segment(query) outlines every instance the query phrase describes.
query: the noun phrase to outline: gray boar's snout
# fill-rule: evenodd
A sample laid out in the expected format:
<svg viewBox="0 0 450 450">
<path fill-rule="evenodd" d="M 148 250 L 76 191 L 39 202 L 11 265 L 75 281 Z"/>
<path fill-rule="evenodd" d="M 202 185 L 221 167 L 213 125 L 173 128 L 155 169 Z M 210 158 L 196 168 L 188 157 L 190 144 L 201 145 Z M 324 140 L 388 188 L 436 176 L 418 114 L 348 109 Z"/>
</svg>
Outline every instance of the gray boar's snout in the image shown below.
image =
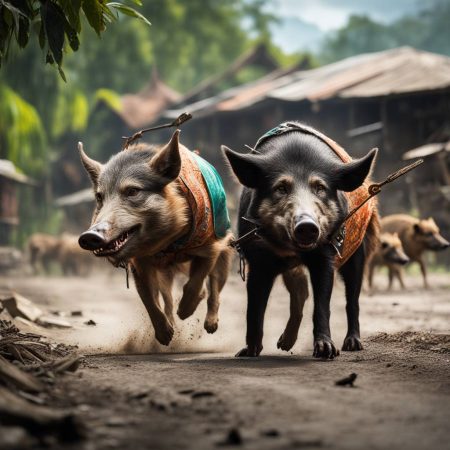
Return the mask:
<svg viewBox="0 0 450 450">
<path fill-rule="evenodd" d="M 88 230 L 81 234 L 79 238 L 79 244 L 81 248 L 91 251 L 96 250 L 102 247 L 107 243 L 106 234 L 109 228 L 108 222 L 101 222 L 96 224 Z"/>
<path fill-rule="evenodd" d="M 294 236 L 297 242 L 301 245 L 310 245 L 316 243 L 318 239 L 320 234 L 320 230 L 319 225 L 315 219 L 311 215 L 307 214 L 303 214 L 295 218 Z"/>
</svg>

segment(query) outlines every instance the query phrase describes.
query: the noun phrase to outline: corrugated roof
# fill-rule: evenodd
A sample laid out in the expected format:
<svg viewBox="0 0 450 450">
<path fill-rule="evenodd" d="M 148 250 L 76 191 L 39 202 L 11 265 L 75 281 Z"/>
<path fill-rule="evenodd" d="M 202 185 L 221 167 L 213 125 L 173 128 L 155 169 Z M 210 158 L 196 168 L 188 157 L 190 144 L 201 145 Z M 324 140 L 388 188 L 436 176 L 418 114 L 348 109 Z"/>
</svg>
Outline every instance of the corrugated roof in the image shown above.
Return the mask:
<svg viewBox="0 0 450 450">
<path fill-rule="evenodd" d="M 421 146 L 410 150 L 403 154 L 402 159 L 407 160 L 418 158 L 421 158 L 429 156 L 434 155 L 441 152 L 450 152 L 450 141 L 445 143 L 432 143 Z"/>
<path fill-rule="evenodd" d="M 92 188 L 87 188 L 65 196 L 59 198 L 55 200 L 55 205 L 60 207 L 71 206 L 83 203 L 89 203 L 94 202 L 95 198 L 94 197 L 94 193 Z"/>
<path fill-rule="evenodd" d="M 357 55 L 316 69 L 299 71 L 293 73 L 283 74 L 278 71 L 255 82 L 227 90 L 216 96 L 183 107 L 183 111 L 188 111 L 199 117 L 219 111 L 232 111 L 246 108 L 266 99 L 277 99 L 285 101 L 318 101 L 334 98 L 365 98 L 404 94 L 410 92 L 432 91 L 450 88 L 450 58 L 440 55 L 418 50 L 408 47 L 402 47 L 380 52 Z M 164 112 L 165 117 L 177 117 L 181 111 L 177 109 Z"/>
<path fill-rule="evenodd" d="M 121 97 L 121 108 L 118 113 L 127 125 L 132 129 L 139 129 L 144 127 L 156 120 L 160 114 L 164 110 L 181 99 L 181 95 L 169 87 L 160 80 L 155 69 L 153 70 L 151 80 L 147 87 L 137 94 L 128 94 Z"/>
<path fill-rule="evenodd" d="M 6 178 L 14 181 L 20 183 L 34 185 L 35 181 L 23 174 L 17 171 L 17 169 L 11 161 L 3 159 L 0 159 L 0 177 Z"/>
<path fill-rule="evenodd" d="M 334 97 L 346 98 L 373 97 L 383 96 L 430 90 L 436 90 L 450 87 L 450 58 L 444 56 L 421 51 L 408 47 L 403 47 L 381 52 L 360 55 L 310 71 L 300 78 L 298 82 L 286 85 L 268 92 L 268 97 L 291 101 L 309 100 L 311 101 L 324 100 Z"/>
</svg>

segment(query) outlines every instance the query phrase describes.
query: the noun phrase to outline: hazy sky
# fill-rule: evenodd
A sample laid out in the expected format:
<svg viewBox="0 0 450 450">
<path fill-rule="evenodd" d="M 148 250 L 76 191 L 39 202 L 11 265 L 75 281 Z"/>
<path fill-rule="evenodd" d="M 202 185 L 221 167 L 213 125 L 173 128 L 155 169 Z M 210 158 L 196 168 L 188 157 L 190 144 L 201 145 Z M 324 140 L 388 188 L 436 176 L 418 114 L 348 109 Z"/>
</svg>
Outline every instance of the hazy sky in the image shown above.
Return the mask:
<svg viewBox="0 0 450 450">
<path fill-rule="evenodd" d="M 389 22 L 398 18 L 408 13 L 423 9 L 436 3 L 439 0 L 269 0 L 268 5 L 269 9 L 279 15 L 290 17 L 294 16 L 314 24 L 324 31 L 327 31 L 338 28 L 344 25 L 351 14 L 365 14 L 378 21 L 383 22 Z"/>
</svg>

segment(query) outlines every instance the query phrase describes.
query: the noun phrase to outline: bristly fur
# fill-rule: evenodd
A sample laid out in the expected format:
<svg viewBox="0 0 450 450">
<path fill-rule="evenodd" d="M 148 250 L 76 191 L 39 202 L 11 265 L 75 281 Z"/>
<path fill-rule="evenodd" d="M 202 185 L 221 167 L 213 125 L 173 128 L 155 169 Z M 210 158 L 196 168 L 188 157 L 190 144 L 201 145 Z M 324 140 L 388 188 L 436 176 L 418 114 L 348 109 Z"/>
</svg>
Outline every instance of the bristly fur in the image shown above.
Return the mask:
<svg viewBox="0 0 450 450">
<path fill-rule="evenodd" d="M 438 227 L 432 218 L 424 219 L 420 220 L 411 216 L 403 214 L 394 214 L 396 215 L 387 216 L 381 219 L 381 232 L 397 233 L 402 243 L 403 249 L 412 262 L 418 262 L 422 274 L 424 287 L 428 288 L 427 272 L 423 254 L 426 250 L 439 251 L 447 249 L 450 245 L 450 243 L 441 235 Z M 397 277 L 404 288 L 401 270 L 396 267 L 390 267 L 389 273 L 390 285 L 392 284 L 392 278 Z"/>
<path fill-rule="evenodd" d="M 369 174 L 377 151 L 372 151 L 365 157 L 345 164 L 327 142 L 316 134 L 295 129 L 279 134 L 274 134 L 257 145 L 258 153 L 242 155 L 224 147 L 224 151 L 235 174 L 244 187 L 240 202 L 239 217 L 245 217 L 261 225 L 258 233 L 262 239 L 245 243 L 241 246 L 248 263 L 249 270 L 247 283 L 248 301 L 246 347 L 236 356 L 258 356 L 262 349 L 263 323 L 266 304 L 276 276 L 282 274 L 291 298 L 291 314 L 285 330 L 278 343 L 278 347 L 287 351 L 295 344 L 302 315 L 302 309 L 307 296 L 307 283 L 304 269 L 308 269 L 314 293 L 314 357 L 334 358 L 339 353 L 331 339 L 329 324 L 329 305 L 334 278 L 336 253 L 330 242 L 330 238 L 339 228 L 348 211 L 348 202 L 345 194 L 361 186 Z M 366 257 L 375 250 L 378 233 L 378 217 L 376 211 L 372 216 L 362 243 L 339 270 L 346 286 L 348 330 L 343 346 L 343 350 L 358 350 L 362 348 L 359 334 L 358 303 Z M 252 226 L 249 222 L 241 219 L 238 224 L 240 237 L 249 232 Z"/>
<path fill-rule="evenodd" d="M 98 239 L 102 239 L 98 256 L 106 256 L 114 265 L 131 264 L 137 289 L 153 324 L 157 340 L 164 345 L 169 345 L 174 333 L 172 286 L 174 275 L 180 271 L 189 273 L 189 279 L 183 290 L 183 295 L 178 308 L 179 318 L 184 319 L 192 315 L 201 300 L 205 296 L 204 281 L 209 277 L 209 290 L 206 316 L 204 326 L 208 333 L 214 333 L 218 326 L 219 295 L 226 281 L 231 261 L 232 250 L 228 244 L 232 237 L 229 232 L 222 240 L 212 236 L 199 247 L 169 250 L 176 241 L 189 233 L 193 226 L 193 215 L 179 178 L 181 167 L 181 151 L 189 152 L 177 142 L 180 131 L 176 131 L 168 144 L 161 148 L 138 143 L 115 155 L 104 165 L 90 159 L 79 146 L 82 161 L 92 181 L 97 202 L 93 216 L 91 228 L 80 236 L 80 244 L 83 248 L 98 251 Z M 159 306 L 159 292 L 164 299 L 164 310 Z"/>
</svg>

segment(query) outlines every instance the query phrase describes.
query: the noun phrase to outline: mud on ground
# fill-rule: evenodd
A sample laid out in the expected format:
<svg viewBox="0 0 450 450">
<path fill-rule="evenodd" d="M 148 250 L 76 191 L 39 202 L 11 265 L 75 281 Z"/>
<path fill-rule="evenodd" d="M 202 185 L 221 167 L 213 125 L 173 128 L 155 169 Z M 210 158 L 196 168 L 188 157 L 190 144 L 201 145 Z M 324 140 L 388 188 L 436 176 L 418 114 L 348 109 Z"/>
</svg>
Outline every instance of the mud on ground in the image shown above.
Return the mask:
<svg viewBox="0 0 450 450">
<path fill-rule="evenodd" d="M 450 409 L 450 340 L 448 327 L 450 315 L 450 278 L 447 274 L 431 275 L 432 291 L 422 290 L 420 278 L 407 277 L 408 291 L 388 293 L 382 290 L 371 296 L 361 296 L 361 326 L 365 351 L 343 354 L 333 362 L 312 359 L 312 302 L 308 301 L 298 342 L 290 353 L 276 350 L 276 342 L 284 327 L 288 314 L 287 295 L 280 282 L 274 289 L 267 312 L 263 356 L 258 359 L 237 359 L 232 355 L 243 346 L 245 338 L 245 288 L 237 275 L 231 278 L 224 291 L 219 330 L 212 337 L 201 329 L 205 310 L 204 303 L 194 317 L 179 323 L 175 340 L 168 349 L 154 342 L 151 326 L 134 289 L 126 290 L 124 277 L 119 274 L 87 278 L 0 278 L 0 289 L 10 287 L 47 308 L 65 311 L 82 310 L 83 316 L 73 320 L 74 329 L 50 331 L 51 336 L 70 344 L 79 343 L 80 351 L 87 354 L 79 374 L 67 376 L 56 384 L 54 405 L 73 408 L 87 426 L 87 439 L 81 444 L 73 444 L 71 448 L 96 449 L 110 448 L 203 449 L 236 446 L 251 449 L 325 448 L 338 449 L 441 449 L 448 448 Z M 345 335 L 345 306 L 342 286 L 338 284 L 332 299 L 332 333 L 335 341 L 341 344 Z M 356 372 L 355 387 L 337 387 L 334 382 Z M 381 287 L 387 281 L 380 275 L 376 280 Z M 91 318 L 97 326 L 84 325 Z"/>
</svg>

